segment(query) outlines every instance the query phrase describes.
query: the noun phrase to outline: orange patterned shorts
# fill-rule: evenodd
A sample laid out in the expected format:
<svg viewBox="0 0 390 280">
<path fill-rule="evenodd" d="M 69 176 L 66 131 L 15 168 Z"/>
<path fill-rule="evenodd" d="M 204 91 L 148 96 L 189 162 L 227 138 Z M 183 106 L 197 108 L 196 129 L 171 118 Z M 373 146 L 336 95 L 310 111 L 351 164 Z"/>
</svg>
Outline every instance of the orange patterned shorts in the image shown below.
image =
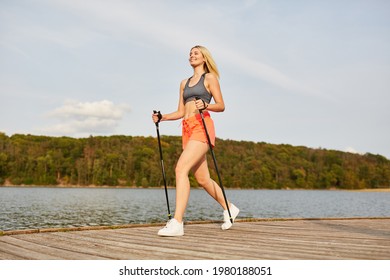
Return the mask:
<svg viewBox="0 0 390 280">
<path fill-rule="evenodd" d="M 203 125 L 202 119 L 200 114 L 197 114 L 187 119 L 183 119 L 182 124 L 182 146 L 184 150 L 189 140 L 193 140 L 202 141 L 200 142 L 208 143 L 206 132 Z M 210 116 L 209 112 L 204 112 L 203 114 L 210 140 L 213 147 L 215 146 L 215 132 L 214 123 Z"/>
</svg>

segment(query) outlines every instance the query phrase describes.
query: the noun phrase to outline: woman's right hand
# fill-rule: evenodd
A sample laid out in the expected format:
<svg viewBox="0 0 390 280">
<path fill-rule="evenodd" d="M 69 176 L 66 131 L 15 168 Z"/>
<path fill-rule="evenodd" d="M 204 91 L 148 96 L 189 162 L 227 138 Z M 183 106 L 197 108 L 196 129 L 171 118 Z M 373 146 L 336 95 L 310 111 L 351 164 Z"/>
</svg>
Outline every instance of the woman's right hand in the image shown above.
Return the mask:
<svg viewBox="0 0 390 280">
<path fill-rule="evenodd" d="M 156 123 L 160 122 L 162 118 L 162 115 L 159 110 L 157 113 L 157 111 L 153 111 L 152 118 L 153 122 Z"/>
</svg>

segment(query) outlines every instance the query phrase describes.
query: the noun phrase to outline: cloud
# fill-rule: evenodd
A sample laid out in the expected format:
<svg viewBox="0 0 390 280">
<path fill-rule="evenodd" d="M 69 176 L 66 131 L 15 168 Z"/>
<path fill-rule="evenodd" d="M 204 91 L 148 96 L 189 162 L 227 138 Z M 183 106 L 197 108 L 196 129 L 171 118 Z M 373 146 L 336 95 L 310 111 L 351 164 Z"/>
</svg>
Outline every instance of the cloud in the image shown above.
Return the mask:
<svg viewBox="0 0 390 280">
<path fill-rule="evenodd" d="M 93 134 L 106 134 L 113 133 L 126 113 L 130 111 L 130 107 L 125 104 L 114 104 L 113 102 L 106 100 L 91 102 L 82 102 L 71 100 L 69 100 L 62 106 L 53 110 L 47 114 L 47 117 L 58 119 L 62 122 L 45 128 L 42 130 L 46 133 L 58 135 L 85 136 Z"/>
<path fill-rule="evenodd" d="M 121 119 L 125 111 L 130 108 L 126 105 L 114 105 L 111 101 L 105 100 L 93 102 L 80 102 L 69 100 L 61 107 L 56 109 L 48 114 L 55 117 L 63 118 L 67 118 L 78 117 L 85 118 L 89 117 L 96 118 L 112 119 L 116 120 Z"/>
<path fill-rule="evenodd" d="M 230 50 L 226 48 L 225 49 L 221 47 L 219 52 L 224 59 L 243 71 L 249 76 L 263 80 L 268 82 L 279 87 L 295 93 L 310 96 L 325 97 L 322 93 L 315 89 L 303 84 L 300 82 L 288 76 L 281 71 L 270 65 L 259 61 L 250 59 L 249 57 L 236 51 Z"/>
<path fill-rule="evenodd" d="M 357 151 L 352 147 L 347 147 L 346 149 L 345 147 L 345 152 L 356 154 L 364 154 Z"/>
<path fill-rule="evenodd" d="M 298 94 L 309 96 L 326 97 L 323 93 L 286 74 L 272 65 L 263 62 L 259 60 L 254 60 L 252 56 L 243 52 L 239 44 L 232 43 L 231 38 L 227 35 L 223 35 L 215 36 L 215 30 L 202 28 L 202 26 L 213 25 L 218 31 L 218 23 L 211 17 L 201 23 L 199 28 L 191 28 L 192 24 L 180 24 L 180 20 L 185 20 L 179 12 L 186 6 L 179 5 L 176 11 L 167 10 L 163 10 L 167 8 L 158 2 L 154 2 L 155 9 L 151 10 L 149 5 L 138 4 L 131 2 L 118 0 L 113 2 L 99 1 L 81 1 L 68 0 L 64 1 L 59 0 L 55 3 L 61 7 L 69 9 L 73 12 L 77 12 L 82 17 L 88 17 L 88 20 L 92 22 L 96 33 L 102 32 L 110 36 L 117 36 L 123 39 L 134 38 L 143 38 L 143 40 L 155 42 L 168 48 L 185 53 L 194 44 L 204 44 L 210 46 L 214 49 L 218 49 L 218 56 L 228 64 L 239 69 L 248 75 L 256 79 L 260 79 L 280 88 Z M 249 0 L 242 5 L 234 5 L 225 9 L 237 12 L 237 6 L 244 10 L 249 9 L 258 2 Z M 210 14 L 220 14 L 211 5 L 207 11 Z M 167 19 L 173 12 L 177 13 L 176 21 L 174 18 Z M 191 17 L 202 16 L 195 11 Z M 223 20 L 227 19 L 222 17 Z"/>
</svg>

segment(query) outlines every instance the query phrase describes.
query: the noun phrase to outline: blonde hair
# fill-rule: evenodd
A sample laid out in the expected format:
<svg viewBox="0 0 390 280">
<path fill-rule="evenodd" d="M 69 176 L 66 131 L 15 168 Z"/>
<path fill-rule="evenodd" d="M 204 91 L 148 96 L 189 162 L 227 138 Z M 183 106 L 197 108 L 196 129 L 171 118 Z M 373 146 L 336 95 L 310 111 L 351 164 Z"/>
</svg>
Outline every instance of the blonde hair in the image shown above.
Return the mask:
<svg viewBox="0 0 390 280">
<path fill-rule="evenodd" d="M 220 77 L 219 72 L 216 64 L 211 54 L 207 48 L 203 46 L 197 45 L 193 47 L 192 46 L 191 50 L 195 48 L 199 49 L 203 56 L 205 60 L 204 69 L 206 73 L 211 73 L 215 75 L 219 80 Z"/>
</svg>

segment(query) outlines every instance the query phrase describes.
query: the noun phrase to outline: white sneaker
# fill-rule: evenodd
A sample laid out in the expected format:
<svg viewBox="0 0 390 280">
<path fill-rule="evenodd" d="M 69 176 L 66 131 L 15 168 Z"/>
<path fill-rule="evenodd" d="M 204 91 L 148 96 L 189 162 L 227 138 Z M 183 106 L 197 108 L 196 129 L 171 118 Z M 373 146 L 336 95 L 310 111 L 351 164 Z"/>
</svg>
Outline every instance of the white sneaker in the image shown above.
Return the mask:
<svg viewBox="0 0 390 280">
<path fill-rule="evenodd" d="M 165 227 L 159 230 L 158 233 L 159 236 L 183 236 L 184 234 L 183 222 L 179 223 L 176 219 L 173 218 L 168 221 Z"/>
<path fill-rule="evenodd" d="M 231 223 L 228 210 L 224 210 L 223 214 L 224 216 L 224 222 L 221 227 L 222 230 L 226 230 L 230 228 L 232 225 L 232 223 Z M 236 206 L 231 203 L 229 209 L 233 220 L 233 222 L 239 213 L 239 209 Z"/>
</svg>

